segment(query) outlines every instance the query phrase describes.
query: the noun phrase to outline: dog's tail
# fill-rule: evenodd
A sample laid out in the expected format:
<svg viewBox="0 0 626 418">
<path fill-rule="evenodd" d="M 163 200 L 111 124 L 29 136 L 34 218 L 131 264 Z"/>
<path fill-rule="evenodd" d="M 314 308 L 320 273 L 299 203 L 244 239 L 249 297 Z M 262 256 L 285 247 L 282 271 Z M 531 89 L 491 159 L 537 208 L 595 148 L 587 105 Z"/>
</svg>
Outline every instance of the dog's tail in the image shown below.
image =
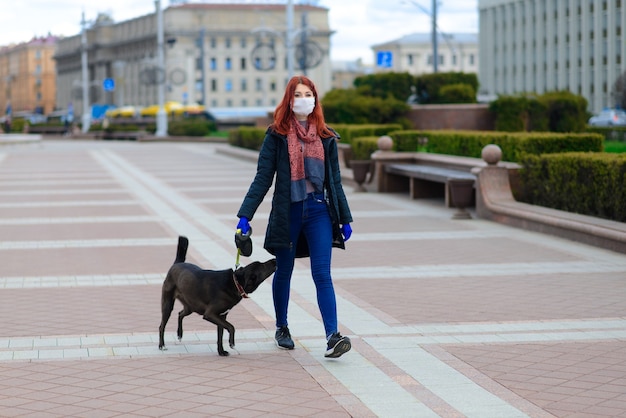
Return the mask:
<svg viewBox="0 0 626 418">
<path fill-rule="evenodd" d="M 188 238 L 183 236 L 179 236 L 177 252 L 176 256 L 175 263 L 181 263 L 185 262 L 189 242 Z"/>
</svg>

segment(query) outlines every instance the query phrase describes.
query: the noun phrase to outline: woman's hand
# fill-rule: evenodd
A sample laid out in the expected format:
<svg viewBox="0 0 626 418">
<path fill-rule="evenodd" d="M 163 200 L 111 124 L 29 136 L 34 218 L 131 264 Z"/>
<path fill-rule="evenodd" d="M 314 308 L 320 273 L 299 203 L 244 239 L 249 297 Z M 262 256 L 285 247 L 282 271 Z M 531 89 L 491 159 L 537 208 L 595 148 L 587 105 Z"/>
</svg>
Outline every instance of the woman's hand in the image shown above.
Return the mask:
<svg viewBox="0 0 626 418">
<path fill-rule="evenodd" d="M 344 238 L 344 241 L 348 241 L 350 238 L 352 234 L 352 229 L 350 225 L 351 224 L 343 224 L 341 227 L 341 231 Z"/>
</svg>

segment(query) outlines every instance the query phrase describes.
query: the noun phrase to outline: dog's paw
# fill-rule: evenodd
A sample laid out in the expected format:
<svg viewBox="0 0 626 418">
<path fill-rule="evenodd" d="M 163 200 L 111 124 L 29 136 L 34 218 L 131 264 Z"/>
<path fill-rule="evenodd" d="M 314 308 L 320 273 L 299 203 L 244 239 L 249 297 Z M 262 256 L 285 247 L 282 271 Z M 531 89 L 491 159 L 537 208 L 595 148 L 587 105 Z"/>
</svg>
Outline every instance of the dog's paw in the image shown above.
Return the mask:
<svg viewBox="0 0 626 418">
<path fill-rule="evenodd" d="M 221 356 L 228 356 L 231 354 L 228 351 L 222 350 L 217 353 Z"/>
<path fill-rule="evenodd" d="M 159 350 L 163 351 L 167 351 L 167 347 L 165 346 L 159 346 Z"/>
</svg>

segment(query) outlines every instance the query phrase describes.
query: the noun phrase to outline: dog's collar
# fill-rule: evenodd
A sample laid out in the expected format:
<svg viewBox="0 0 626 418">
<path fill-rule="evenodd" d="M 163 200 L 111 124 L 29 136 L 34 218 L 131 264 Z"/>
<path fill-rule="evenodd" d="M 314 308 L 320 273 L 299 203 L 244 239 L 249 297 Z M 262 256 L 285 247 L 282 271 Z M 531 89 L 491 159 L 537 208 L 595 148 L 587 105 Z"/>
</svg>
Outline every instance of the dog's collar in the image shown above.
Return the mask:
<svg viewBox="0 0 626 418">
<path fill-rule="evenodd" d="M 238 281 L 234 273 L 234 271 L 232 277 L 238 292 L 242 298 L 249 298 L 248 294 L 245 291 L 243 287 Z"/>
</svg>

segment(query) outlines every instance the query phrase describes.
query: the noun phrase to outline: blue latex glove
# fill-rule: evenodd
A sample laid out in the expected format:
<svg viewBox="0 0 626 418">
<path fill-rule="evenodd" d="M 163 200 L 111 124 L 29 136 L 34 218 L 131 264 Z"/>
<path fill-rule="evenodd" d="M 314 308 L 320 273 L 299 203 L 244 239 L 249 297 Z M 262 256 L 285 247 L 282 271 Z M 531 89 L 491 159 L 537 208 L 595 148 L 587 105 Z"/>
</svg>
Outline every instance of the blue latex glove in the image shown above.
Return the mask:
<svg viewBox="0 0 626 418">
<path fill-rule="evenodd" d="M 243 235 L 247 234 L 250 229 L 249 220 L 245 217 L 241 217 L 238 224 L 237 225 L 237 229 L 240 229 Z"/>
<path fill-rule="evenodd" d="M 350 225 L 351 224 L 345 224 L 341 226 L 341 231 L 344 238 L 344 241 L 348 241 L 350 238 L 352 234 L 352 229 Z"/>
</svg>

